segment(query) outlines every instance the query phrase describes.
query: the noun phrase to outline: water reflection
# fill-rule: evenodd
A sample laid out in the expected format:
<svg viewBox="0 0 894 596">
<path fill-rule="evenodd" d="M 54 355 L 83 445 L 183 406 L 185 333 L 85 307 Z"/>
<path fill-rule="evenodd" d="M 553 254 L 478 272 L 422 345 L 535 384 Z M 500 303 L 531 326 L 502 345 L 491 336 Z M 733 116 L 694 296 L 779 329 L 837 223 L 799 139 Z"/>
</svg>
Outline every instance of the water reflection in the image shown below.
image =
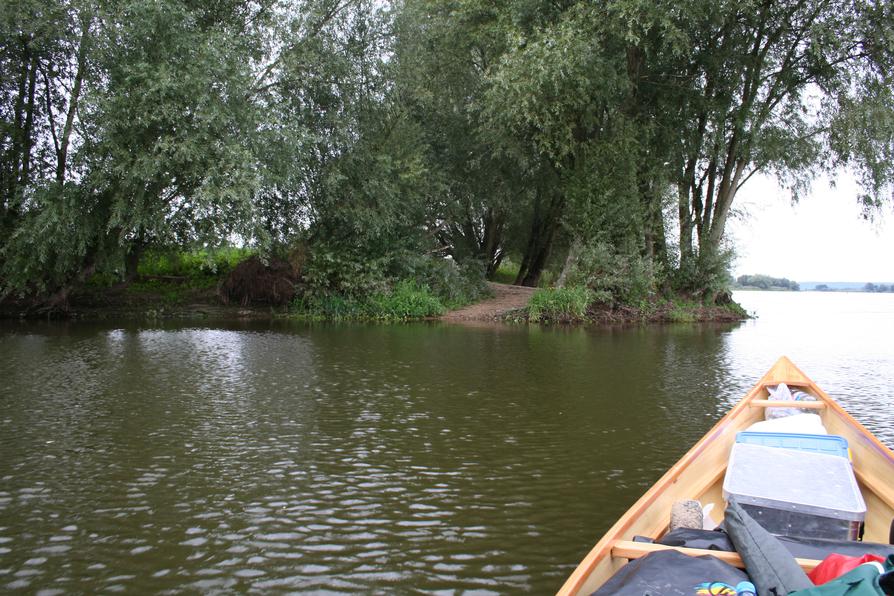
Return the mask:
<svg viewBox="0 0 894 596">
<path fill-rule="evenodd" d="M 862 367 L 872 361 L 891 371 L 892 356 L 876 345 L 844 359 L 854 342 L 844 339 L 825 357 L 814 336 L 788 346 L 783 343 L 813 332 L 776 331 L 781 322 L 768 315 L 742 326 L 671 326 L 643 329 L 558 329 L 420 324 L 397 326 L 315 326 L 243 324 L 211 328 L 17 324 L 0 334 L 0 575 L 2 588 L 78 591 L 153 590 L 470 590 L 502 592 L 554 590 L 602 532 L 754 382 L 781 352 L 786 352 L 865 420 L 890 429 L 890 407 L 873 410 L 872 403 L 890 404 L 891 372 L 864 374 Z M 879 397 L 874 402 L 846 393 L 849 382 Z M 860 331 L 886 330 L 877 320 Z"/>
<path fill-rule="evenodd" d="M 726 358 L 733 366 L 737 386 L 744 387 L 752 383 L 755 376 L 768 368 L 777 355 L 786 354 L 806 373 L 862 423 L 890 446 L 894 445 L 894 420 L 890 414 L 894 408 L 894 345 L 894 294 L 804 292 L 800 293 L 772 292 L 738 292 L 735 299 L 759 316 L 728 337 Z"/>
</svg>

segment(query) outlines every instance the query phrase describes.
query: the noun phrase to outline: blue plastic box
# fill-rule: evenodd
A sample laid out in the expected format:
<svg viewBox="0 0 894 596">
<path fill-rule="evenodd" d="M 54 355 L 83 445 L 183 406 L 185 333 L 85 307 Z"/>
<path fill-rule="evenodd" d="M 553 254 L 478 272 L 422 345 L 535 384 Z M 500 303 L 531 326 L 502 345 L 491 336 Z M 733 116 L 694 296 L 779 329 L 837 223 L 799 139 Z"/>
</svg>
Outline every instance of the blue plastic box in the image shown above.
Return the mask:
<svg viewBox="0 0 894 596">
<path fill-rule="evenodd" d="M 798 450 L 843 457 L 849 459 L 848 443 L 845 438 L 835 435 L 822 435 L 787 433 L 771 433 L 742 431 L 736 435 L 736 443 L 754 444 L 763 446 Z"/>
</svg>

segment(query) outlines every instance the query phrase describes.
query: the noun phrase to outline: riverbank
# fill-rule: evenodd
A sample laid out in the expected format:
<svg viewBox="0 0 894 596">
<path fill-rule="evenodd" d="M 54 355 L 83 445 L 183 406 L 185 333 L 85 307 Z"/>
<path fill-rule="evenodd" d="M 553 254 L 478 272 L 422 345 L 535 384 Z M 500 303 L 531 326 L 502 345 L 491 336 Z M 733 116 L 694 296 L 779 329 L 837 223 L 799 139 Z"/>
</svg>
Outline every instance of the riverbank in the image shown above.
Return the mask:
<svg viewBox="0 0 894 596">
<path fill-rule="evenodd" d="M 683 299 L 652 298 L 632 305 L 616 304 L 609 302 L 592 302 L 582 305 L 576 313 L 573 309 L 528 308 L 512 311 L 505 314 L 503 318 L 506 322 L 570 325 L 618 325 L 715 322 L 738 322 L 752 317 L 736 302 L 720 305 L 706 305 Z"/>
<path fill-rule="evenodd" d="M 556 306 L 550 295 L 561 295 L 568 290 L 541 289 L 487 282 L 488 298 L 435 315 L 399 317 L 386 320 L 438 320 L 450 323 L 481 321 L 555 325 L 600 325 L 702 322 L 733 322 L 749 318 L 747 312 L 735 303 L 709 306 L 686 300 L 657 298 L 630 305 L 584 301 L 577 309 L 567 307 L 566 300 Z M 222 303 L 214 283 L 190 284 L 180 280 L 152 278 L 124 287 L 86 287 L 72 294 L 67 310 L 50 312 L 20 303 L 0 303 L 0 319 L 35 319 L 58 318 L 93 321 L 114 319 L 145 320 L 229 320 L 290 318 L 309 319 L 307 315 L 290 305 L 236 305 Z M 354 320 L 349 317 L 317 317 L 312 320 Z M 535 296 L 547 296 L 545 308 L 536 304 Z"/>
<path fill-rule="evenodd" d="M 50 311 L 20 302 L 0 302 L 0 319 L 43 319 L 52 318 L 94 321 L 115 319 L 134 320 L 183 319 L 210 320 L 268 319 L 283 317 L 289 314 L 288 306 L 247 305 L 224 305 L 218 296 L 215 283 L 194 285 L 179 280 L 150 279 L 128 286 L 100 288 L 88 286 L 77 291 L 71 296 L 67 309 Z"/>
<path fill-rule="evenodd" d="M 492 297 L 467 306 L 450 311 L 439 318 L 448 322 L 479 321 L 497 321 L 504 320 L 514 313 L 524 311 L 527 307 L 536 289 L 528 287 L 492 282 L 488 282 L 488 288 L 492 294 Z"/>
</svg>

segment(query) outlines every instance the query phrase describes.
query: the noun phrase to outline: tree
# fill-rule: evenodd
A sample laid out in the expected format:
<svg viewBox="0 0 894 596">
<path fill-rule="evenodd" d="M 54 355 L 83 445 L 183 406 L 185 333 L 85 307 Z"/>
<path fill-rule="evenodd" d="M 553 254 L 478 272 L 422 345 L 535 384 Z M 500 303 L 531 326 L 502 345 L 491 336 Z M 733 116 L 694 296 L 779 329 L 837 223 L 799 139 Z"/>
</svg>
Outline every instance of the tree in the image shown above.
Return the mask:
<svg viewBox="0 0 894 596">
<path fill-rule="evenodd" d="M 52 146 L 56 171 L 46 167 L 32 180 L 16 226 L 4 248 L 7 258 L 4 276 L 9 288 L 50 294 L 49 307 L 64 305 L 73 285 L 83 282 L 98 266 L 125 257 L 131 275 L 145 245 L 220 241 L 249 219 L 251 189 L 255 186 L 252 156 L 245 139 L 256 129 L 253 107 L 244 92 L 252 78 L 249 59 L 255 48 L 248 23 L 261 9 L 247 3 L 233 2 L 208 9 L 173 0 L 158 2 L 107 3 L 96 5 L 58 4 L 56 10 L 67 17 L 67 26 L 56 30 L 60 57 L 40 61 L 48 123 L 35 140 L 35 146 Z"/>
<path fill-rule="evenodd" d="M 372 98 L 371 90 L 351 91 L 369 84 L 364 61 L 350 63 L 352 53 L 374 51 L 357 40 L 370 25 L 364 3 L 310 0 L 299 7 L 276 1 L 229 0 L 211 6 L 176 0 L 91 3 L 87 0 L 58 0 L 49 6 L 31 3 L 5 34 L 20 31 L 21 50 L 1 67 L 22 74 L 3 96 L 1 112 L 11 121 L 3 147 L 13 165 L 3 173 L 2 290 L 41 297 L 48 307 L 64 306 L 70 291 L 99 268 L 134 275 L 142 251 L 149 246 L 215 245 L 233 238 L 270 245 L 278 225 L 283 238 L 308 223 L 298 205 L 308 206 L 312 194 L 321 192 L 323 173 L 357 136 L 356 121 L 342 117 L 351 97 Z M 270 209 L 269 197 L 281 198 L 280 209 Z"/>
<path fill-rule="evenodd" d="M 487 127 L 483 110 L 485 97 L 490 84 L 487 75 L 505 50 L 500 8 L 489 3 L 469 3 L 459 6 L 428 0 L 404 2 L 397 20 L 395 44 L 395 99 L 421 130 L 430 153 L 430 170 L 434 175 L 428 184 L 438 184 L 440 197 L 432 204 L 432 224 L 445 253 L 460 261 L 474 260 L 483 263 L 488 274 L 495 273 L 506 253 L 505 238 L 529 199 L 522 166 L 505 148 L 513 142 L 505 133 Z"/>
<path fill-rule="evenodd" d="M 684 288 L 701 293 L 710 283 L 705 265 L 719 256 L 727 221 L 737 192 L 757 172 L 776 173 L 797 193 L 818 170 L 852 164 L 863 173 L 866 205 L 880 201 L 894 174 L 890 157 L 893 138 L 890 117 L 894 104 L 888 79 L 894 54 L 890 36 L 885 34 L 883 22 L 890 22 L 892 8 L 889 4 L 823 0 L 721 4 L 680 9 L 680 27 L 692 37 L 691 50 L 680 57 L 678 65 L 653 82 L 670 88 L 679 107 L 674 116 L 684 134 L 676 161 L 679 210 L 681 268 L 692 276 L 681 281 Z M 865 140 L 856 139 L 858 130 Z"/>
<path fill-rule="evenodd" d="M 569 248 L 566 263 L 570 267 L 584 245 L 607 240 L 608 235 L 615 246 L 628 246 L 629 231 L 635 229 L 633 246 L 661 258 L 664 248 L 654 249 L 663 242 L 663 225 L 651 226 L 648 248 L 641 230 L 645 221 L 652 223 L 654 212 L 644 215 L 639 199 L 640 169 L 650 167 L 640 140 L 645 134 L 636 116 L 623 108 L 633 94 L 620 26 L 609 10 L 589 3 L 572 3 L 567 5 L 539 4 L 536 11 L 518 7 L 511 22 L 509 49 L 491 75 L 494 84 L 489 91 L 488 110 L 493 128 L 513 131 L 520 147 L 531 147 L 525 158 L 535 194 L 530 227 L 517 283 L 536 285 L 559 235 L 565 235 Z M 660 183 L 653 189 L 644 184 L 643 191 L 661 194 Z"/>
</svg>

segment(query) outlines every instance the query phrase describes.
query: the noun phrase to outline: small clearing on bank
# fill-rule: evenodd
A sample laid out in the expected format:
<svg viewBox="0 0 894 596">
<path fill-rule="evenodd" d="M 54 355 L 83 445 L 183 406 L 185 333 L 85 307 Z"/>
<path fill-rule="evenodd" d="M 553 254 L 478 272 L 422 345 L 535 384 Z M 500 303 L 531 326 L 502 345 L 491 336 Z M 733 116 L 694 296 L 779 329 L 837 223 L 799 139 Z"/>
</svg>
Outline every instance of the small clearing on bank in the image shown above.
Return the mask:
<svg viewBox="0 0 894 596">
<path fill-rule="evenodd" d="M 449 312 L 441 317 L 442 320 L 455 322 L 464 321 L 489 321 L 501 319 L 507 312 L 523 308 L 527 306 L 536 288 L 488 282 L 488 286 L 493 294 L 492 298 Z"/>
</svg>

